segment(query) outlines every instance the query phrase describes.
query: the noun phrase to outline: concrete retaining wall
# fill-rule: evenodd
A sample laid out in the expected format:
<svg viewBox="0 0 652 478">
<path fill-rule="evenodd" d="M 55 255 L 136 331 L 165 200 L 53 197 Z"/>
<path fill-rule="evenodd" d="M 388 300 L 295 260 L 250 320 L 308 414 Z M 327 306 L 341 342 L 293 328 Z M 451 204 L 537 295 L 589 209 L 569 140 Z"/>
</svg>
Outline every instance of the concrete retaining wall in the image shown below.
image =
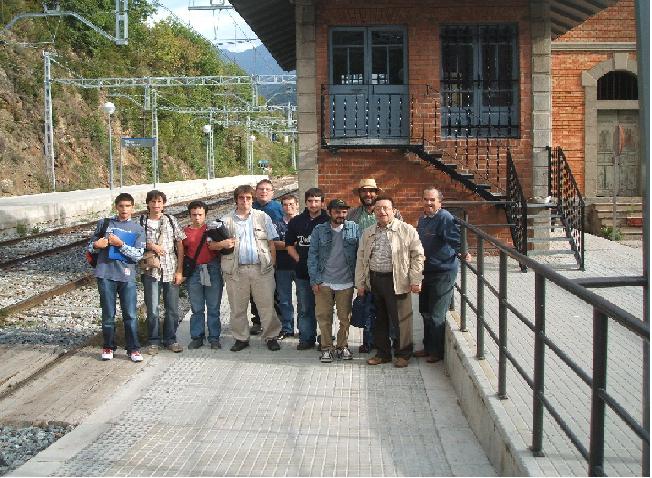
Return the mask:
<svg viewBox="0 0 652 478">
<path fill-rule="evenodd" d="M 103 188 L 0 198 L 0 237 L 16 235 L 18 225 L 28 231 L 36 227 L 40 229 L 66 226 L 89 221 L 111 214 L 114 197 L 121 192 L 127 192 L 134 196 L 137 210 L 145 208 L 146 193 L 152 189 L 152 184 L 142 184 L 111 190 Z M 260 175 L 242 175 L 225 178 L 183 181 L 157 184 L 157 188 L 165 193 L 169 204 L 218 194 L 231 191 L 241 184 L 255 185 L 259 180 L 268 177 Z"/>
<path fill-rule="evenodd" d="M 511 409 L 511 401 L 499 399 L 492 382 L 497 383 L 497 378 L 485 361 L 476 359 L 475 342 L 468 332 L 461 332 L 455 311 L 453 317 L 448 316 L 446 328 L 445 364 L 457 395 L 459 404 L 467 418 L 469 425 L 474 432 L 493 466 L 500 476 L 540 476 L 544 474 L 529 450 L 523 435 L 528 436 L 529 432 L 520 433 L 509 416 L 517 416 L 516 412 Z"/>
</svg>

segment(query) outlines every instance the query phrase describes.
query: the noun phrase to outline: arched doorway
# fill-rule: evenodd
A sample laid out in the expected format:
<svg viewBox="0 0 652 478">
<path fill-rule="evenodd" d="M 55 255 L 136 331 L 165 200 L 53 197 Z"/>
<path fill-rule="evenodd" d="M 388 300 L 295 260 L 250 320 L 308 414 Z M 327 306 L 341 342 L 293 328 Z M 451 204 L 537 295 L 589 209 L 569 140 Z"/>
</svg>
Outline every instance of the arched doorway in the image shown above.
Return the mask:
<svg viewBox="0 0 652 478">
<path fill-rule="evenodd" d="M 585 195 L 589 197 L 612 196 L 614 191 L 614 171 L 612 147 L 613 132 L 616 125 L 621 124 L 625 131 L 625 144 L 618 172 L 618 196 L 641 196 L 641 168 L 639 146 L 638 107 L 638 99 L 636 62 L 625 53 L 615 53 L 613 58 L 599 64 L 582 74 L 582 82 L 585 89 Z"/>
</svg>

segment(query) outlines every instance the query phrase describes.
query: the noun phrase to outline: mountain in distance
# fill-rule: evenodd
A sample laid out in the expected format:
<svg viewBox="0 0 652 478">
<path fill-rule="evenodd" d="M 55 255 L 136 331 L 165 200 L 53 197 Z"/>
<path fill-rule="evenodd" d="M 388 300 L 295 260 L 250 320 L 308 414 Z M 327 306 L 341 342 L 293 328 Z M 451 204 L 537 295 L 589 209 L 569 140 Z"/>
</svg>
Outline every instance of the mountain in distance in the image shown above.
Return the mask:
<svg viewBox="0 0 652 478">
<path fill-rule="evenodd" d="M 249 74 L 265 75 L 288 74 L 295 75 L 296 71 L 287 72 L 283 70 L 269 52 L 264 45 L 262 45 L 240 52 L 233 52 L 226 50 L 220 50 L 222 58 L 226 61 L 233 61 L 236 63 Z M 269 104 L 277 105 L 291 103 L 296 105 L 296 88 L 292 87 L 290 93 L 285 85 L 261 85 L 259 88 L 259 94 L 270 100 Z"/>
</svg>

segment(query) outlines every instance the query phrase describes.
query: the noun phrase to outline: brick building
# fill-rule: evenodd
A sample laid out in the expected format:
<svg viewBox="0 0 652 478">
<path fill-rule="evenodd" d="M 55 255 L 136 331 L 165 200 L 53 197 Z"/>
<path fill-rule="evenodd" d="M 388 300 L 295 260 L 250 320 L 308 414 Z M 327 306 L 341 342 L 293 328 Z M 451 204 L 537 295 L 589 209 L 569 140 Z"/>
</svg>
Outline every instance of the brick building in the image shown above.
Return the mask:
<svg viewBox="0 0 652 478">
<path fill-rule="evenodd" d="M 474 0 L 271 0 L 265 2 L 234 0 L 230 1 L 257 34 L 283 68 L 297 70 L 299 149 L 299 183 L 301 191 L 318 184 L 330 198 L 340 197 L 357 204 L 354 188 L 360 178 L 373 177 L 392 196 L 408 222 L 416 223 L 422 188 L 433 184 L 443 191 L 446 200 L 475 200 L 480 205 L 467 208 L 473 223 L 506 223 L 505 211 L 485 202 L 494 199 L 513 199 L 518 191 L 525 198 L 548 195 L 548 148 L 557 142 L 568 148 L 573 170 L 582 181 L 595 173 L 585 174 L 581 165 L 585 156 L 583 110 L 572 102 L 583 103 L 583 89 L 595 92 L 597 85 L 582 86 L 583 69 L 636 68 L 630 53 L 634 33 L 632 0 L 498 0 L 490 2 Z M 507 226 L 490 231 L 503 238 L 518 240 Z M 585 46 L 592 40 L 615 46 L 615 51 Z M 628 21 L 613 21 L 612 9 Z M 586 54 L 582 64 L 573 58 Z M 589 146 L 596 143 L 591 137 L 585 140 Z"/>
<path fill-rule="evenodd" d="M 624 196 L 641 196 L 641 184 L 639 144 L 636 48 L 636 33 L 634 0 L 620 0 L 614 5 L 609 7 L 552 41 L 552 143 L 563 147 L 581 190 L 588 199 L 604 196 L 609 197 L 613 194 L 612 135 L 615 123 L 624 125 L 626 140 L 619 180 L 619 195 Z"/>
</svg>

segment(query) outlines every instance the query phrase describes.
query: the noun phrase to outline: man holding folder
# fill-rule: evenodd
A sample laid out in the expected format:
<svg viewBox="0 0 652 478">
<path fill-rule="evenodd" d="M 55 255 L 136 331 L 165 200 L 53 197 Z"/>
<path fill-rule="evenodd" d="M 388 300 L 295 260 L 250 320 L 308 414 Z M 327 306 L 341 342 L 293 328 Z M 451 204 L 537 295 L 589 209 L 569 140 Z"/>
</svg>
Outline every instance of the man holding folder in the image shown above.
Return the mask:
<svg viewBox="0 0 652 478">
<path fill-rule="evenodd" d="M 145 233 L 142 227 L 131 220 L 134 204 L 134 198 L 129 193 L 120 193 L 114 202 L 118 215 L 100 220 L 88 246 L 89 252 L 97 254 L 96 276 L 102 311 L 103 348 L 101 356 L 102 360 L 111 360 L 117 347 L 115 343 L 115 325 L 116 299 L 119 295 L 124 327 L 127 353 L 133 362 L 139 362 L 143 360 L 140 350 L 137 329 L 136 263 L 142 258 L 145 245 Z"/>
</svg>

